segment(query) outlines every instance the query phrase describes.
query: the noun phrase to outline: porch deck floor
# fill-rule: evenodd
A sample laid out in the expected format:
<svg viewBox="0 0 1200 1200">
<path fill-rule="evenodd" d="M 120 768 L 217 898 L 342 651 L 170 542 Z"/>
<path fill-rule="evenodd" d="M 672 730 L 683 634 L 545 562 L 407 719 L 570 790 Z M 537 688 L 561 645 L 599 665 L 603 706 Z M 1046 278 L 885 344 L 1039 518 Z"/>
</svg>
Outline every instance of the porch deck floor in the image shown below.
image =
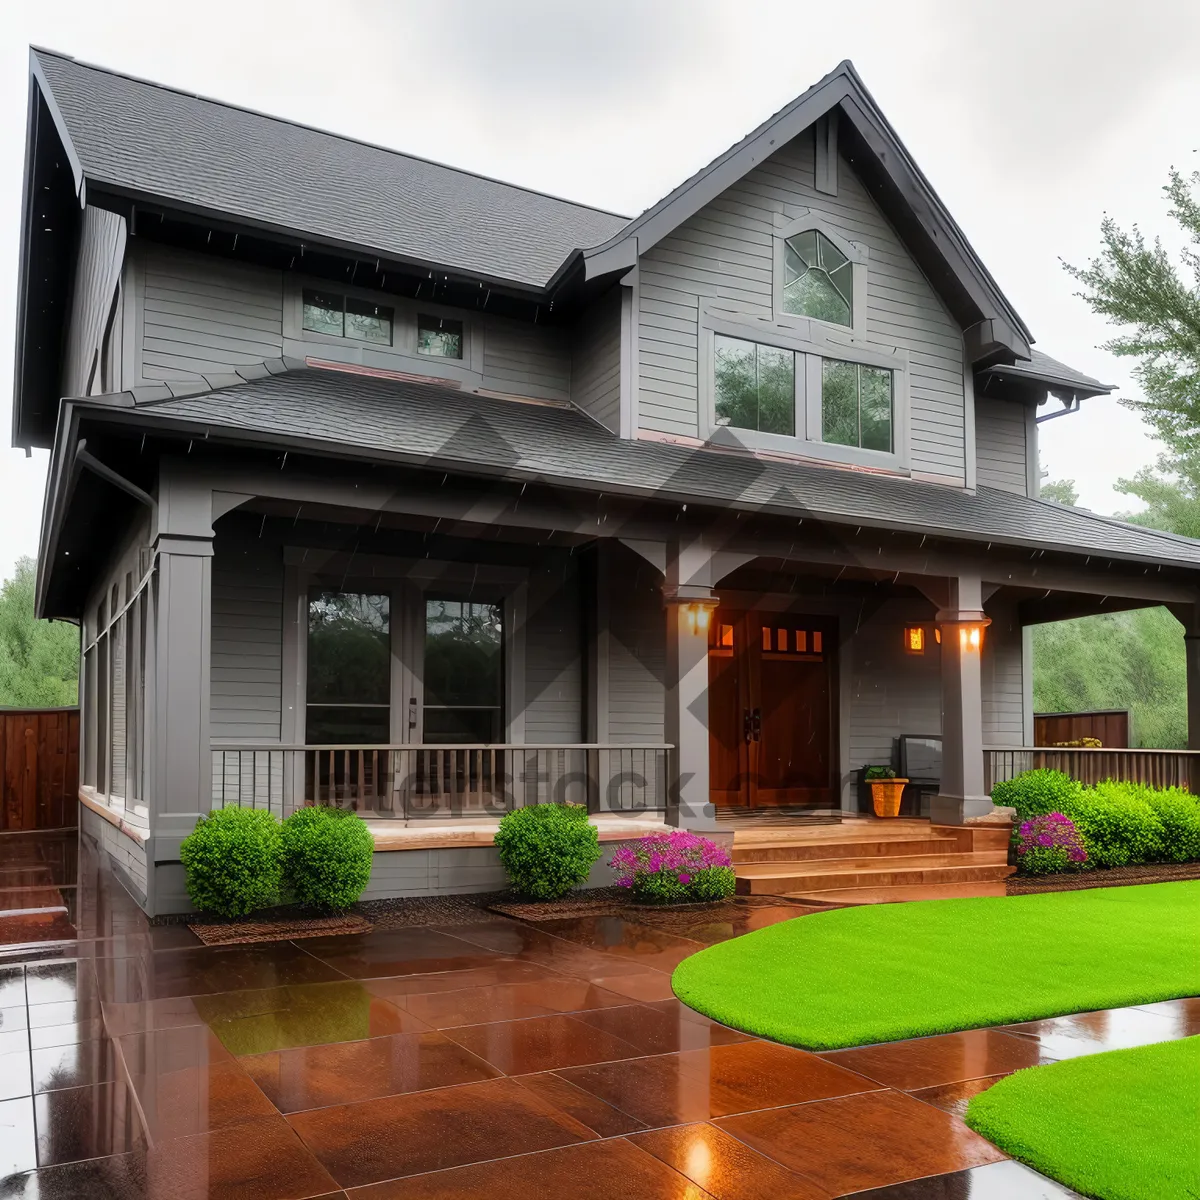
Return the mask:
<svg viewBox="0 0 1200 1200">
<path fill-rule="evenodd" d="M 708 1021 L 673 998 L 669 973 L 689 954 L 742 929 L 697 918 L 683 936 L 618 916 L 579 917 L 528 924 L 480 910 L 477 922 L 242 947 L 204 947 L 185 926 L 149 926 L 85 838 L 78 941 L 0 964 L 7 1098 L 0 1101 L 0 1194 L 186 1200 L 221 1196 L 252 1200 L 415 1200 L 419 1197 L 573 1198 L 785 1196 L 808 1200 L 869 1195 L 876 1200 L 912 1200 L 933 1195 L 1049 1200 L 1073 1194 L 1012 1161 L 960 1120 L 968 1098 L 1018 1068 L 1072 1054 L 1200 1034 L 1200 999 L 820 1054 L 769 1043 Z M 753 910 L 757 921 L 795 918 L 795 906 Z"/>
</svg>

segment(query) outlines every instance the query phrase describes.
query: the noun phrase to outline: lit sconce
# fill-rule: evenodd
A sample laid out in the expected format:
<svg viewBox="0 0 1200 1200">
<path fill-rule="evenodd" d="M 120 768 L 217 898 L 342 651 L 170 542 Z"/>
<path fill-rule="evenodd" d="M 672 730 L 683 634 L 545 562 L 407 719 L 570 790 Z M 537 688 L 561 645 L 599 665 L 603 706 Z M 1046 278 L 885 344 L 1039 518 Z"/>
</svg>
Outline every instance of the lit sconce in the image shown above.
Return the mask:
<svg viewBox="0 0 1200 1200">
<path fill-rule="evenodd" d="M 959 625 L 960 649 L 964 651 L 969 650 L 975 652 L 979 652 L 981 648 L 983 639 L 983 624 L 973 622 Z"/>
<path fill-rule="evenodd" d="M 681 615 L 690 633 L 695 634 L 702 633 L 706 635 L 710 625 L 711 615 L 717 606 L 716 601 L 690 601 L 681 606 L 682 610 Z"/>
<path fill-rule="evenodd" d="M 904 648 L 906 653 L 914 655 L 923 655 L 925 651 L 925 630 L 923 626 L 909 626 L 904 628 Z"/>
</svg>

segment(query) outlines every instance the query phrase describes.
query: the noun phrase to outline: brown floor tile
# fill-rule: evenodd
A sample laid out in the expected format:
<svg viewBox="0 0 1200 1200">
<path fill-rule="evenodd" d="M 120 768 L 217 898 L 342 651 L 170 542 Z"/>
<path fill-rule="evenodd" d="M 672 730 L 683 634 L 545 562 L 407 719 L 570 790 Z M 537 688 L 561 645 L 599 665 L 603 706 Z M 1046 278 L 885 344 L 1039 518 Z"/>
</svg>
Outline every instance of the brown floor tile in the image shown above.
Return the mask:
<svg viewBox="0 0 1200 1200">
<path fill-rule="evenodd" d="M 631 1136 L 630 1141 L 675 1169 L 718 1200 L 830 1200 L 828 1192 L 761 1154 L 714 1125 L 704 1123 L 678 1126 Z"/>
<path fill-rule="evenodd" d="M 553 1015 L 519 1020 L 460 1027 L 449 1031 L 449 1036 L 505 1074 L 527 1074 L 567 1067 L 636 1057 L 644 1052 L 632 1044 L 571 1016 Z"/>
<path fill-rule="evenodd" d="M 38 1026 L 30 1028 L 29 1033 L 31 1048 L 35 1050 L 51 1048 L 100 1039 L 106 1036 L 105 1024 L 101 1017 L 96 1017 L 86 1021 L 59 1025 Z M 37 1008 L 31 1008 L 30 1013 L 35 1013 Z"/>
<path fill-rule="evenodd" d="M 733 1116 L 717 1123 L 738 1138 L 835 1195 L 970 1168 L 1003 1159 L 1001 1152 L 965 1127 L 958 1119 L 895 1091 L 881 1091 Z"/>
<path fill-rule="evenodd" d="M 281 1112 L 287 1113 L 454 1085 L 479 1082 L 495 1077 L 499 1072 L 437 1032 L 426 1032 L 374 1038 L 368 1040 L 284 1051 L 239 1059 L 244 1069 Z"/>
<path fill-rule="evenodd" d="M 157 1142 L 208 1132 L 257 1118 L 275 1116 L 276 1108 L 237 1062 L 228 1061 L 206 1066 L 190 1067 L 145 1077 L 139 1081 L 136 1091 L 150 1136 Z"/>
<path fill-rule="evenodd" d="M 209 1133 L 160 1143 L 147 1156 L 148 1200 L 291 1200 L 340 1194 L 336 1184 L 281 1116 L 272 1116 L 249 1121 Z"/>
<path fill-rule="evenodd" d="M 24 1097 L 0 1100 L 0 1179 L 11 1173 L 29 1170 L 37 1165 L 36 1137 L 32 1097 Z"/>
<path fill-rule="evenodd" d="M 1060 1200 L 1079 1199 L 1076 1194 L 1016 1162 L 1004 1161 L 959 1172 L 941 1175 L 854 1193 L 838 1200 Z"/>
<path fill-rule="evenodd" d="M 520 1085 L 588 1127 L 601 1137 L 611 1137 L 646 1128 L 643 1123 L 578 1087 L 554 1072 L 514 1077 Z"/>
<path fill-rule="evenodd" d="M 682 961 L 702 948 L 701 943 L 673 935 L 618 915 L 600 915 L 538 922 L 539 930 L 589 948 L 662 970 L 672 970 Z"/>
<path fill-rule="evenodd" d="M 70 1003 L 86 1004 L 96 996 L 97 979 L 93 963 L 87 960 L 44 963 L 30 963 L 26 969 L 26 985 L 27 1001 L 30 1006 L 54 1003 Z"/>
<path fill-rule="evenodd" d="M 1180 1036 L 1177 1021 L 1164 1014 L 1137 1008 L 1124 1008 L 1071 1015 L 1039 1021 L 1017 1024 L 1004 1027 L 1008 1033 L 1035 1040 L 1045 1056 L 1055 1059 L 1071 1058 L 1115 1049 L 1130 1048 L 1173 1039 Z"/>
<path fill-rule="evenodd" d="M 593 985 L 587 981 L 552 975 L 542 980 L 469 988 L 459 991 L 395 997 L 396 1003 L 432 1027 L 445 1028 L 602 1008 L 606 1006 L 628 1004 L 627 998 Z"/>
<path fill-rule="evenodd" d="M 364 982 L 364 986 L 372 993 L 389 1000 L 412 995 L 426 995 L 449 991 L 541 980 L 562 979 L 561 975 L 537 964 L 497 956 L 489 965 L 463 970 L 371 979 Z"/>
<path fill-rule="evenodd" d="M 1142 1011 L 1166 1017 L 1172 1022 L 1173 1028 L 1172 1036 L 1176 1038 L 1200 1035 L 1200 996 L 1136 1006 Z"/>
<path fill-rule="evenodd" d="M 0 1102 L 24 1096 L 29 1096 L 32 1092 L 31 1052 L 26 1048 L 0 1053 Z"/>
<path fill-rule="evenodd" d="M 690 920 L 681 920 L 674 922 L 671 930 L 676 936 L 689 939 L 705 945 L 712 945 L 786 920 L 790 920 L 820 910 L 815 907 L 804 907 L 796 905 L 747 907 L 731 919 L 724 914 L 707 920 L 700 917 Z"/>
<path fill-rule="evenodd" d="M 102 1015 L 102 1006 L 93 990 L 85 997 L 78 1000 L 73 1000 L 44 1003 L 30 1003 L 28 1010 L 30 1028 L 40 1028 L 73 1024 L 86 1024 Z"/>
<path fill-rule="evenodd" d="M 746 1035 L 705 1019 L 693 1020 L 681 1015 L 679 1010 L 689 1011 L 677 1001 L 664 1008 L 635 1004 L 575 1014 L 577 1019 L 631 1043 L 644 1054 L 661 1054 L 684 1050 L 705 1049 L 711 1046 L 751 1040 Z"/>
<path fill-rule="evenodd" d="M 157 1029 L 204 1024 L 192 997 L 185 996 L 146 1001 L 122 1003 L 104 1001 L 103 1008 L 105 1028 L 109 1036 L 115 1037 Z"/>
<path fill-rule="evenodd" d="M 623 975 L 607 975 L 600 973 L 590 979 L 595 985 L 640 1002 L 652 1002 L 670 1000 L 674 998 L 670 974 L 656 971 L 639 971 Z"/>
<path fill-rule="evenodd" d="M 982 1029 L 823 1053 L 822 1057 L 890 1087 L 911 1090 L 1002 1074 L 1050 1060 L 1054 1055 L 1043 1053 L 1032 1041 L 989 1029 Z"/>
<path fill-rule="evenodd" d="M 564 1078 L 654 1128 L 758 1109 L 845 1095 L 874 1088 L 878 1085 L 806 1052 L 757 1040 L 703 1050 L 639 1058 L 631 1061 L 570 1069 L 558 1072 Z"/>
<path fill-rule="evenodd" d="M 632 1196 L 648 1200 L 703 1200 L 703 1196 L 681 1174 L 621 1138 L 508 1158 L 502 1163 L 464 1166 L 414 1178 L 392 1181 L 350 1191 L 350 1200 L 450 1200 L 486 1197 L 490 1200 L 526 1200 L 549 1197 L 577 1200 L 628 1200 Z"/>
<path fill-rule="evenodd" d="M 144 1151 L 40 1168 L 6 1180 L 0 1187 L 0 1196 L 7 1200 L 147 1200 L 146 1157 Z"/>
<path fill-rule="evenodd" d="M 960 1118 L 964 1117 L 969 1101 L 975 1096 L 986 1090 L 1006 1075 L 996 1075 L 983 1078 L 919 1089 L 908 1093 L 914 1098 L 950 1113 Z"/>
<path fill-rule="evenodd" d="M 145 1140 L 132 1099 L 124 1082 L 112 1081 L 61 1090 L 44 1092 L 34 1097 L 34 1104 L 39 1166 L 123 1153 L 143 1146 Z"/>
<path fill-rule="evenodd" d="M 187 1026 L 126 1035 L 118 1040 L 127 1070 L 139 1094 L 143 1089 L 143 1081 L 162 1075 L 191 1068 L 204 1068 L 215 1063 L 231 1061 L 233 1057 L 213 1033 L 204 1026 Z"/>
<path fill-rule="evenodd" d="M 313 938 L 305 939 L 305 950 L 353 979 L 362 979 L 470 969 L 488 964 L 493 955 L 486 950 L 446 934 L 423 927 L 416 927 L 363 934 Z"/>
<path fill-rule="evenodd" d="M 113 1044 L 108 1038 L 68 1044 L 56 1047 L 31 1050 L 33 1092 L 37 1093 L 104 1082 L 119 1078 Z"/>
<path fill-rule="evenodd" d="M 287 1120 L 343 1188 L 520 1154 L 591 1140 L 591 1131 L 507 1078 L 482 1083 L 441 1089 L 294 1114 Z"/>
</svg>

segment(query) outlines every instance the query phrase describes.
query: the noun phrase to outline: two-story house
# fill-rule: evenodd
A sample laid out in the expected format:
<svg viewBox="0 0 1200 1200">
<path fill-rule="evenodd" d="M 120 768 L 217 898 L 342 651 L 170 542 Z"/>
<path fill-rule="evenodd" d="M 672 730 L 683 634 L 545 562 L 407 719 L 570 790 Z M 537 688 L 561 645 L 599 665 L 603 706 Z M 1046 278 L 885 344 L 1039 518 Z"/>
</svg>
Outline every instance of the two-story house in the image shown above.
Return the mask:
<svg viewBox="0 0 1200 1200">
<path fill-rule="evenodd" d="M 1111 388 L 1044 355 L 847 62 L 637 218 L 627 218 L 91 66 L 51 52 L 32 51 L 17 340 L 14 444 L 51 449 L 41 544 L 38 610 L 82 627 L 82 816 L 150 912 L 184 906 L 178 843 L 213 804 L 349 803 L 378 821 L 375 895 L 497 886 L 493 852 L 455 839 L 516 803 L 574 798 L 614 821 L 648 818 L 707 830 L 729 813 L 856 811 L 861 767 L 892 762 L 906 737 L 932 738 L 930 815 L 949 826 L 989 811 L 989 755 L 1032 743 L 1030 624 L 1164 602 L 1196 629 L 1200 544 L 1038 500 L 1037 422 Z"/>
</svg>

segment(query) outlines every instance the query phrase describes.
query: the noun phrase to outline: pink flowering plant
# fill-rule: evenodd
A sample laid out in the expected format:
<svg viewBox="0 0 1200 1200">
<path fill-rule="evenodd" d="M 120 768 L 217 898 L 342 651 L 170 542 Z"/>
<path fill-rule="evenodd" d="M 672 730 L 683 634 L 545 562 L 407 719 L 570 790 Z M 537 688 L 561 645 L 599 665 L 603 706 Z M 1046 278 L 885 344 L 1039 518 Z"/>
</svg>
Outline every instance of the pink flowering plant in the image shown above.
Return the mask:
<svg viewBox="0 0 1200 1200">
<path fill-rule="evenodd" d="M 608 865 L 616 872 L 618 885 L 631 889 L 637 900 L 649 903 L 684 903 L 723 900 L 734 893 L 735 875 L 728 852 L 713 841 L 685 831 L 674 831 L 670 833 L 653 834 L 620 847 L 614 853 Z"/>
<path fill-rule="evenodd" d="M 1025 874 L 1045 874 L 1083 868 L 1088 863 L 1088 856 L 1082 836 L 1071 819 L 1059 811 L 1033 817 L 1023 822 L 1015 832 L 1014 839 L 1018 869 Z"/>
</svg>

